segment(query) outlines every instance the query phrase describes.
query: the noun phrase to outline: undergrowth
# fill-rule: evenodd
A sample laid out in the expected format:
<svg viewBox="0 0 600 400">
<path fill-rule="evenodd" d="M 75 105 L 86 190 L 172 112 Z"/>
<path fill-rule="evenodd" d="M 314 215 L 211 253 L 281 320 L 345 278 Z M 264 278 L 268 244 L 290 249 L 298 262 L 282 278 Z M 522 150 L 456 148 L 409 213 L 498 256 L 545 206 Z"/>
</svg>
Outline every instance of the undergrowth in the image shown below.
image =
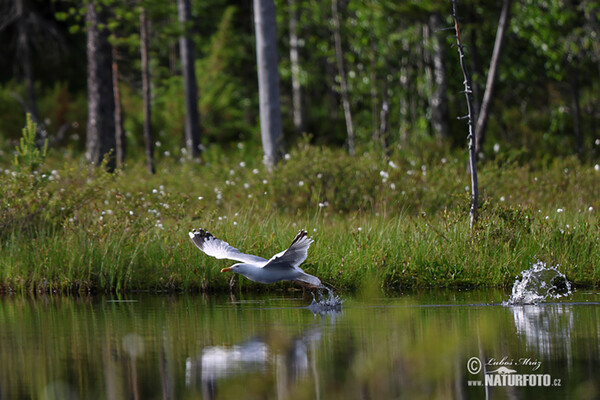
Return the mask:
<svg viewBox="0 0 600 400">
<path fill-rule="evenodd" d="M 293 288 L 292 284 L 259 285 L 240 277 L 218 272 L 231 262 L 209 258 L 193 247 L 186 232 L 199 226 L 246 252 L 268 257 L 287 247 L 298 229 L 307 228 L 315 240 L 303 269 L 339 290 L 358 290 L 368 284 L 388 291 L 424 287 L 502 287 L 511 285 L 518 273 L 539 260 L 559 267 L 575 284 L 596 285 L 600 282 L 600 252 L 598 169 L 573 159 L 559 159 L 543 169 L 514 163 L 483 163 L 480 168 L 480 184 L 483 192 L 479 223 L 471 231 L 468 221 L 468 179 L 463 155 L 443 151 L 435 155 L 398 150 L 387 160 L 375 151 L 351 158 L 342 151 L 300 144 L 284 158 L 274 171 L 268 172 L 248 149 L 224 152 L 209 148 L 202 163 L 187 161 L 183 154 L 161 158 L 156 176 L 146 174 L 141 161 L 109 175 L 102 167 L 91 167 L 81 159 L 51 154 L 32 168 L 5 167 L 0 175 L 0 238 L 3 247 L 0 262 L 0 290 L 23 292 L 190 291 L 273 290 Z"/>
</svg>

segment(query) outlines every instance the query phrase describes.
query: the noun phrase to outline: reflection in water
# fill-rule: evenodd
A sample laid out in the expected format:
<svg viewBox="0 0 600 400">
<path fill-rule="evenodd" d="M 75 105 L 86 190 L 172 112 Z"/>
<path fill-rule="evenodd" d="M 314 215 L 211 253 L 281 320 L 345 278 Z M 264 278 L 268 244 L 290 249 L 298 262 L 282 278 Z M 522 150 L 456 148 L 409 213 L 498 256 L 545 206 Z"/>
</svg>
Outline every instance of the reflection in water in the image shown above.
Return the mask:
<svg viewBox="0 0 600 400">
<path fill-rule="evenodd" d="M 104 297 L 79 298 L 59 297 L 0 297 L 0 399 L 156 399 L 237 398 L 294 399 L 481 398 L 488 394 L 493 398 L 592 398 L 600 394 L 597 373 L 600 368 L 600 303 L 587 303 L 600 299 L 598 294 L 574 293 L 574 303 L 533 306 L 487 306 L 491 293 L 484 291 L 437 296 L 434 292 L 408 296 L 360 301 L 351 299 L 344 303 L 343 314 L 330 311 L 314 314 L 307 309 L 310 299 L 293 297 L 289 292 L 280 297 L 242 296 L 240 300 L 203 296 L 138 296 L 136 302 L 110 302 Z M 467 369 L 470 358 L 501 360 L 505 357 L 516 360 L 527 357 L 541 362 L 538 372 L 562 380 L 563 386 L 547 388 L 485 388 L 467 384 L 503 366 L 523 374 L 532 369 L 523 365 L 491 365 L 476 374 Z M 506 293 L 497 293 L 496 298 L 505 298 Z"/>
<path fill-rule="evenodd" d="M 311 354 L 315 355 L 315 346 L 322 338 L 322 329 L 321 324 L 307 330 L 299 336 L 288 340 L 284 337 L 256 337 L 236 345 L 228 346 L 205 346 L 200 355 L 186 360 L 186 386 L 191 387 L 200 384 L 204 399 L 218 398 L 218 380 L 236 375 L 264 373 L 272 367 L 276 372 L 276 383 L 278 398 L 287 398 L 290 387 L 307 374 L 309 367 L 309 348 L 311 348 Z M 319 376 L 314 361 L 312 364 L 314 376 Z M 336 312 L 329 310 L 328 315 L 335 316 Z"/>
<path fill-rule="evenodd" d="M 535 305 L 511 306 L 517 334 L 525 338 L 526 348 L 542 356 L 547 359 L 560 355 L 567 360 L 570 368 L 573 357 L 571 344 L 572 340 L 571 333 L 574 327 L 573 306 L 568 304 L 549 304 L 545 305 Z"/>
</svg>

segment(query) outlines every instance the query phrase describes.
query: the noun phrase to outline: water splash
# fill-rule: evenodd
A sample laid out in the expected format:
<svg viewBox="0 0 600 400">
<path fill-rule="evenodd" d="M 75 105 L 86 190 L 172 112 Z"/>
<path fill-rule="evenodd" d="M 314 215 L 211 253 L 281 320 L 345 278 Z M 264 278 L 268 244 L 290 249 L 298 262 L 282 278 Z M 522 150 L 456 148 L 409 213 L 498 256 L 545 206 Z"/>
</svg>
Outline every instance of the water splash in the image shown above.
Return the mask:
<svg viewBox="0 0 600 400">
<path fill-rule="evenodd" d="M 335 295 L 331 289 L 326 286 L 322 285 L 317 289 L 317 295 L 313 292 L 311 292 L 313 297 L 312 303 L 307 307 L 315 314 L 321 314 L 334 313 L 341 312 L 341 306 L 344 301 L 340 297 Z"/>
<path fill-rule="evenodd" d="M 512 289 L 512 293 L 509 299 L 501 304 L 506 305 L 512 305 L 537 304 L 548 299 L 552 300 L 571 295 L 573 290 L 571 284 L 567 279 L 556 267 L 547 267 L 544 262 L 538 261 L 528 270 L 522 271 L 521 276 L 516 279 Z"/>
</svg>

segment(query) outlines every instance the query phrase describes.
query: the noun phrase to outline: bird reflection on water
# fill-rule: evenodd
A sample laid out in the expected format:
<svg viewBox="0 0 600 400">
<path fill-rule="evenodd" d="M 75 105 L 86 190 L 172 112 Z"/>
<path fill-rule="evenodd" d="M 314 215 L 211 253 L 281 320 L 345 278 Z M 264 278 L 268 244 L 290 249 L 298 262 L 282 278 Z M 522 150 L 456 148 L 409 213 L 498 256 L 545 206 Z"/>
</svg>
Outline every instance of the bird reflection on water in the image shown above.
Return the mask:
<svg viewBox="0 0 600 400">
<path fill-rule="evenodd" d="M 294 337 L 281 337 L 279 333 L 258 335 L 238 344 L 232 345 L 208 346 L 204 347 L 199 355 L 187 358 L 185 381 L 187 387 L 201 386 L 203 398 L 210 399 L 218 398 L 219 380 L 241 374 L 260 373 L 265 373 L 270 369 L 276 371 L 276 385 L 279 398 L 284 398 L 296 382 L 307 375 L 310 369 L 317 382 L 318 373 L 314 359 L 317 345 L 321 340 L 323 325 L 335 325 L 335 318 L 341 314 L 340 302 L 336 308 L 330 304 L 324 305 L 315 300 L 308 308 L 316 318 L 320 314 L 321 320 Z"/>
</svg>

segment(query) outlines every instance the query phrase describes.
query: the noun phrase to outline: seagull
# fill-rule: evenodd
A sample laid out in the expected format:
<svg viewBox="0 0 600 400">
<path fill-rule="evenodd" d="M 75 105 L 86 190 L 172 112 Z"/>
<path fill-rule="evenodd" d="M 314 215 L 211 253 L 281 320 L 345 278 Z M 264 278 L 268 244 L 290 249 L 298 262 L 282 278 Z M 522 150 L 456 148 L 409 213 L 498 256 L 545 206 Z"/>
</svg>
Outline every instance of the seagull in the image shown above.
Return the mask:
<svg viewBox="0 0 600 400">
<path fill-rule="evenodd" d="M 299 231 L 289 247 L 285 250 L 276 254 L 268 260 L 258 256 L 243 253 L 226 242 L 216 238 L 210 233 L 202 229 L 195 229 L 188 234 L 193 243 L 204 253 L 218 259 L 229 259 L 241 262 L 220 270 L 223 272 L 231 271 L 240 274 L 253 281 L 265 284 L 273 283 L 279 281 L 294 281 L 302 285 L 312 288 L 319 288 L 323 286 L 320 279 L 304 272 L 299 266 L 307 257 L 307 251 L 313 240 L 304 229 Z"/>
</svg>

